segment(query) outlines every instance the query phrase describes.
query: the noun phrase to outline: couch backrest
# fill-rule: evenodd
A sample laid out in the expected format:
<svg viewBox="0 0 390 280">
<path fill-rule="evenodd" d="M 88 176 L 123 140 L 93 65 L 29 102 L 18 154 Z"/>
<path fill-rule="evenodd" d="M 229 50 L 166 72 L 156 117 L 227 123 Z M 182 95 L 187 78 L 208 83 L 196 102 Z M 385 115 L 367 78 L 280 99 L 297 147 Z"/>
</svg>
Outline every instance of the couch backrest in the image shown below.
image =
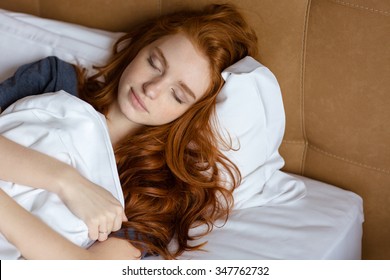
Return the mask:
<svg viewBox="0 0 390 280">
<path fill-rule="evenodd" d="M 287 118 L 286 131 L 281 151 L 286 161 L 285 170 L 327 182 L 355 192 L 363 197 L 365 216 L 363 247 L 363 258 L 376 259 L 390 259 L 390 66 L 390 0 L 240 0 L 232 1 L 241 8 L 259 36 L 259 60 L 273 71 L 281 85 Z M 200 6 L 212 2 L 226 2 L 202 0 L 198 1 L 160 0 L 85 0 L 1 0 L 0 8 L 4 8 L 115 31 L 124 31 L 140 20 L 184 7 Z"/>
<path fill-rule="evenodd" d="M 301 101 L 300 110 L 288 115 L 302 121 L 300 134 L 287 134 L 284 149 L 286 156 L 294 149 L 287 147 L 296 145 L 304 150 L 298 152 L 302 162 L 296 171 L 309 177 L 329 182 L 335 185 L 354 191 L 363 197 L 365 217 L 363 245 L 363 258 L 390 259 L 390 99 L 390 0 L 312 0 L 311 3 L 305 40 L 302 73 L 301 94 L 293 93 Z"/>
</svg>

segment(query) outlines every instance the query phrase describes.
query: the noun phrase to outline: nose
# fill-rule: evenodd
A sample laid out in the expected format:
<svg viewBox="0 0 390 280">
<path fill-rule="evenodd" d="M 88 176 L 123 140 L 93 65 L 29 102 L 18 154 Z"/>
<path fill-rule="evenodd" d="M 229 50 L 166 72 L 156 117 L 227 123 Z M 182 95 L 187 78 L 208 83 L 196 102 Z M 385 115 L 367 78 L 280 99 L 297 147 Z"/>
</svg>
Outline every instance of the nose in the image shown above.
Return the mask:
<svg viewBox="0 0 390 280">
<path fill-rule="evenodd" d="M 145 95 L 151 99 L 155 99 L 159 97 L 159 96 L 163 91 L 164 86 L 163 79 L 159 78 L 155 78 L 148 81 L 143 84 L 143 90 Z"/>
</svg>

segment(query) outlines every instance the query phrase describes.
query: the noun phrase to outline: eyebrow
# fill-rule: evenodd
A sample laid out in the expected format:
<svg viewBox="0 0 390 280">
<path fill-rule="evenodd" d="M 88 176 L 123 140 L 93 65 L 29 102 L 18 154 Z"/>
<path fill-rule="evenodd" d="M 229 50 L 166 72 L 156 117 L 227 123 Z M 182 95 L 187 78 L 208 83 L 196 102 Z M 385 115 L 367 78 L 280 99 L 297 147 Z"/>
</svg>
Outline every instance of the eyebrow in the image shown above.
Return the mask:
<svg viewBox="0 0 390 280">
<path fill-rule="evenodd" d="M 191 96 L 194 100 L 196 100 L 196 96 L 193 92 L 187 85 L 182 82 L 179 83 L 180 85 L 187 94 Z"/>
<path fill-rule="evenodd" d="M 168 62 L 165 57 L 162 51 L 159 47 L 156 47 L 155 49 L 159 57 L 161 58 L 163 66 L 167 69 L 169 68 L 169 66 Z M 192 90 L 184 83 L 181 81 L 180 83 L 179 81 L 180 88 L 181 86 L 183 90 L 195 100 L 196 100 L 196 96 Z"/>
<path fill-rule="evenodd" d="M 159 47 L 156 47 L 155 49 L 159 57 L 161 58 L 163 66 L 166 68 L 169 68 L 169 65 L 162 51 Z"/>
</svg>

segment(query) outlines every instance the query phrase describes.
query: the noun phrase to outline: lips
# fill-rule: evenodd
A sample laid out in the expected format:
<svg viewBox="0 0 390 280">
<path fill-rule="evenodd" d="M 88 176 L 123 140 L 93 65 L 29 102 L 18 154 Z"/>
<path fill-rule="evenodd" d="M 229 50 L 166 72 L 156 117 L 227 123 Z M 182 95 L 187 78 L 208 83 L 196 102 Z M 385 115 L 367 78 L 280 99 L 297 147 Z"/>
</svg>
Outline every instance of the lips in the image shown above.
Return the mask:
<svg viewBox="0 0 390 280">
<path fill-rule="evenodd" d="M 144 103 L 134 91 L 132 87 L 130 92 L 131 96 L 131 99 L 134 106 L 139 109 L 143 111 L 149 112 L 148 111 L 145 104 Z"/>
</svg>

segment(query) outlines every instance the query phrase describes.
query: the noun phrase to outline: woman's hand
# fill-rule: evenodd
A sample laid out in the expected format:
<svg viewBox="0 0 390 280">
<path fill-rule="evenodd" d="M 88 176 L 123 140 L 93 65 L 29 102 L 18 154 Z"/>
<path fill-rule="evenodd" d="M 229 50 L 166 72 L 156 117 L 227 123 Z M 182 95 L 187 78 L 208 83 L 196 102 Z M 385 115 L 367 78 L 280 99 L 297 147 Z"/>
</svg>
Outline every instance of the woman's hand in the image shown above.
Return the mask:
<svg viewBox="0 0 390 280">
<path fill-rule="evenodd" d="M 103 188 L 93 183 L 82 176 L 75 170 L 71 170 L 71 172 L 63 173 L 60 180 L 58 182 L 59 185 L 57 193 L 69 209 L 78 217 L 85 222 L 88 228 L 90 239 L 102 241 L 106 240 L 108 236 L 111 232 L 119 230 L 123 221 L 127 221 L 127 219 L 122 206 L 118 200 L 109 192 Z"/>
<path fill-rule="evenodd" d="M 65 163 L 37 151 L 27 148 L 8 139 L 0 134 L 0 153 L 1 157 L 0 164 L 0 179 L 6 181 L 42 189 L 56 193 L 64 202 L 73 213 L 87 224 L 90 238 L 94 240 L 105 240 L 110 232 L 119 229 L 122 222 L 127 220 L 121 205 L 108 191 L 94 184 L 82 176 L 77 170 Z"/>
<path fill-rule="evenodd" d="M 123 239 L 112 237 L 103 242 L 96 242 L 87 250 L 76 245 L 68 240 L 52 229 L 40 219 L 35 216 L 22 207 L 2 190 L 0 189 L 0 227 L 0 233 L 21 252 L 24 258 L 29 259 L 41 259 L 45 260 L 52 259 L 62 260 L 67 259 L 81 260 L 82 259 L 92 260 L 113 259 L 111 260 L 122 259 L 139 259 L 142 253 L 128 241 Z"/>
</svg>

